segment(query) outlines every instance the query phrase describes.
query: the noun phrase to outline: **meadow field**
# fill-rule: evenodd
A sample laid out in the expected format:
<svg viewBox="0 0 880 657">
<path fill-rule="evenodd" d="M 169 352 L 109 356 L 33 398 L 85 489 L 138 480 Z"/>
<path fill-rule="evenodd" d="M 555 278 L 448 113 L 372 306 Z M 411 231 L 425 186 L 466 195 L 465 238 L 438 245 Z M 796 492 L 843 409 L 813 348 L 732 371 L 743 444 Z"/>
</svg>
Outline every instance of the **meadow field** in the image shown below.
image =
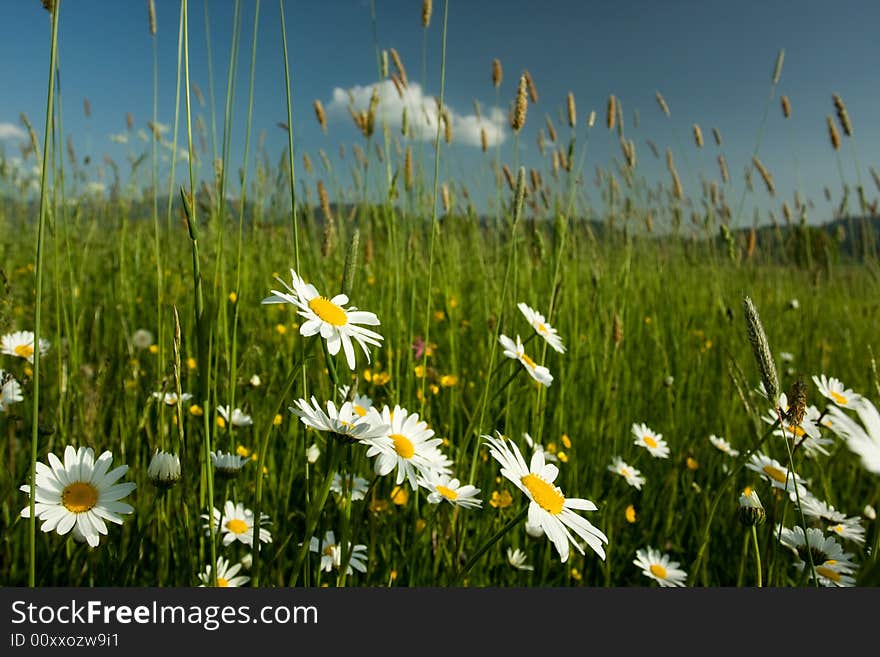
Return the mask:
<svg viewBox="0 0 880 657">
<path fill-rule="evenodd" d="M 47 117 L 29 117 L 24 171 L 0 153 L 0 434 L 4 437 L 0 485 L 0 583 L 7 586 L 704 587 L 877 586 L 880 490 L 880 384 L 875 355 L 880 313 L 877 244 L 871 230 L 878 194 L 859 181 L 828 181 L 840 210 L 833 230 L 806 222 L 812 189 L 782 200 L 770 221 L 742 210 L 772 192 L 773 179 L 758 155 L 727 170 L 722 139 L 696 127 L 686 139 L 656 134 L 636 145 L 617 97 L 590 111 L 576 110 L 575 98 L 542 99 L 539 112 L 528 72 L 506 71 L 512 140 L 530 123 L 541 125 L 539 167 L 504 160 L 483 136 L 484 177 L 455 180 L 442 165 L 453 127 L 444 117 L 442 83 L 430 142 L 388 127 L 372 102 L 350 110 L 362 138 L 348 146 L 343 167 L 319 152 L 297 152 L 291 130 L 291 86 L 274 137 L 288 142 L 278 162 L 248 124 L 243 162 L 199 150 L 200 130 L 214 119 L 226 136 L 231 116 L 212 117 L 191 98 L 187 62 L 187 1 L 181 0 L 180 112 L 172 128 L 186 152 L 175 164 L 184 184 L 158 172 L 159 131 L 129 163 L 104 162 L 108 183 L 96 192 L 66 142 L 57 78 L 47 76 Z M 842 159 L 857 151 L 843 100 L 829 92 L 829 147 Z M 376 44 L 379 77 L 405 94 L 407 74 L 396 53 Z M 767 67 L 767 114 L 787 118 L 776 87 L 785 70 L 782 50 Z M 695 195 L 684 190 L 676 162 L 685 151 L 704 166 Z M 598 135 L 620 141 L 619 156 L 597 162 L 589 144 Z M 241 6 L 286 28 L 283 2 Z M 443 29 L 444 4 L 427 2 L 422 28 Z M 485 62 L 488 91 L 497 94 L 502 63 Z M 649 157 L 664 164 L 665 176 L 649 181 L 640 170 Z M 74 4 L 56 1 L 50 24 L 56 31 Z M 63 65 L 47 32 L 47 72 Z M 45 123 L 52 138 L 41 143 L 31 126 Z M 670 112 L 660 91 L 653 112 Z M 248 80 L 247 52 L 237 74 Z"/>
</svg>

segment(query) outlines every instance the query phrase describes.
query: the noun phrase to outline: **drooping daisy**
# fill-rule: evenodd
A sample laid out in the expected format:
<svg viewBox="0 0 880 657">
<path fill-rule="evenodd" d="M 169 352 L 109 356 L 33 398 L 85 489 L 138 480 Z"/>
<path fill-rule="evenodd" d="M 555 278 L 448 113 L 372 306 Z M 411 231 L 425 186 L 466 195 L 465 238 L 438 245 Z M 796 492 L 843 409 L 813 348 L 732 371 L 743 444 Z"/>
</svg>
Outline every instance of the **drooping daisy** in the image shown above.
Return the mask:
<svg viewBox="0 0 880 657">
<path fill-rule="evenodd" d="M 563 344 L 561 338 L 558 334 L 557 330 L 548 323 L 543 315 L 523 302 L 517 306 L 530 324 L 541 337 L 555 350 L 560 353 L 565 353 L 566 349 Z"/>
<path fill-rule="evenodd" d="M 361 477 L 352 474 L 348 476 L 348 487 L 350 491 L 352 501 L 356 501 L 363 500 L 366 493 L 369 488 L 369 481 Z M 329 489 L 337 495 L 342 495 L 343 491 L 343 480 L 341 475 L 337 472 L 334 476 Z"/>
<path fill-rule="evenodd" d="M 844 384 L 838 379 L 833 377 L 829 378 L 823 373 L 819 376 L 813 375 L 812 379 L 821 394 L 839 406 L 845 408 L 855 408 L 864 401 L 862 395 L 856 393 L 851 389 L 845 388 Z"/>
<path fill-rule="evenodd" d="M 0 341 L 0 353 L 23 358 L 33 364 L 35 351 L 34 342 L 34 333 L 30 331 L 17 331 L 12 333 L 4 335 Z M 42 338 L 39 340 L 40 346 L 40 357 L 44 356 L 47 352 L 50 346 L 50 342 Z"/>
<path fill-rule="evenodd" d="M 131 514 L 134 507 L 120 501 L 136 488 L 136 484 L 130 482 L 116 483 L 128 470 L 128 465 L 122 465 L 110 470 L 112 455 L 110 451 L 105 451 L 95 460 L 92 448 L 66 446 L 64 454 L 64 463 L 52 453 L 48 454 L 48 466 L 40 462 L 36 463 L 35 515 L 42 521 L 41 530 L 45 532 L 57 531 L 60 536 L 72 531 L 75 538 L 95 548 L 99 543 L 101 535 L 107 535 L 108 531 L 105 520 L 122 525 L 123 519 L 120 514 Z M 30 505 L 21 510 L 21 517 L 30 518 Z M 24 492 L 30 494 L 32 488 L 26 484 L 19 488 Z"/>
<path fill-rule="evenodd" d="M 737 457 L 740 452 L 732 447 L 730 443 L 722 437 L 715 436 L 713 433 L 709 437 L 709 442 L 720 451 L 732 457 Z"/>
<path fill-rule="evenodd" d="M 529 498 L 528 517 L 530 524 L 540 525 L 556 549 L 563 563 L 568 560 L 571 544 L 583 555 L 585 551 L 578 538 L 582 540 L 604 560 L 605 554 L 602 544 L 608 542 L 607 536 L 575 511 L 594 511 L 598 509 L 592 501 L 579 498 L 566 498 L 560 488 L 552 484 L 560 472 L 555 465 L 545 463 L 542 452 L 535 452 L 528 467 L 517 445 L 499 433 L 496 437 L 485 435 L 481 436 L 489 443 L 491 455 L 501 464 L 501 474 L 514 483 Z"/>
<path fill-rule="evenodd" d="M 325 534 L 324 539 L 320 540 L 314 536 L 310 538 L 310 551 L 321 554 L 321 570 L 328 572 L 334 569 L 340 570 L 342 563 L 342 548 L 336 542 L 333 530 L 328 530 Z M 355 570 L 362 573 L 366 572 L 367 548 L 365 544 L 356 544 L 352 549 L 350 544 L 351 552 L 346 572 L 349 576 Z"/>
<path fill-rule="evenodd" d="M 211 461 L 217 475 L 221 477 L 230 478 L 236 477 L 240 472 L 242 468 L 249 460 L 249 458 L 236 454 L 223 452 L 219 450 L 210 452 Z"/>
<path fill-rule="evenodd" d="M 351 402 L 352 409 L 359 417 L 365 417 L 373 406 L 373 402 L 371 398 L 365 395 L 362 395 L 355 392 L 350 400 L 349 399 L 350 387 L 346 385 L 339 386 L 339 392 L 343 399 Z"/>
<path fill-rule="evenodd" d="M 821 529 L 809 527 L 805 538 L 803 529 L 799 526 L 788 528 L 777 525 L 773 534 L 779 536 L 780 542 L 791 550 L 798 558 L 794 566 L 799 570 L 809 567 L 810 557 L 815 568 L 817 581 L 824 586 L 850 586 L 854 584 L 854 579 L 850 582 L 844 579 L 843 575 L 853 573 L 858 567 L 853 558 L 854 554 L 844 552 L 842 547 L 833 536 L 825 536 Z"/>
<path fill-rule="evenodd" d="M 427 497 L 427 501 L 432 504 L 438 504 L 444 500 L 455 506 L 470 508 L 481 508 L 482 500 L 477 497 L 481 490 L 472 485 L 461 485 L 458 478 L 451 478 L 449 474 L 433 472 L 420 478 L 419 483 L 430 492 Z"/>
<path fill-rule="evenodd" d="M 152 392 L 152 398 L 162 401 L 169 406 L 175 406 L 178 402 L 183 403 L 187 402 L 194 396 L 190 393 L 183 393 L 178 397 L 177 392 Z"/>
<path fill-rule="evenodd" d="M 830 523 L 841 523 L 846 519 L 846 515 L 808 491 L 801 491 L 799 510 L 803 513 L 805 517 L 823 521 Z M 798 502 L 792 495 L 792 499 L 798 509 Z"/>
<path fill-rule="evenodd" d="M 340 347 L 344 351 L 347 363 L 351 371 L 356 368 L 355 355 L 352 340 L 356 341 L 362 349 L 369 364 L 370 360 L 368 345 L 380 347 L 384 338 L 379 334 L 360 325 L 375 326 L 381 325 L 375 313 L 359 310 L 354 306 L 343 308 L 350 301 L 346 294 L 339 294 L 329 299 L 320 295 L 314 285 L 305 283 L 291 268 L 292 285 L 288 285 L 280 279 L 276 279 L 287 289 L 287 293 L 271 289 L 272 295 L 262 300 L 264 304 L 290 303 L 299 309 L 297 313 L 306 319 L 300 327 L 300 334 L 305 337 L 318 334 L 326 340 L 329 353 L 334 356 L 339 353 Z"/>
<path fill-rule="evenodd" d="M 668 445 L 660 433 L 656 433 L 643 423 L 634 423 L 630 429 L 635 438 L 634 444 L 642 447 L 648 450 L 651 455 L 657 458 L 668 458 L 670 453 Z"/>
<path fill-rule="evenodd" d="M 555 453 L 546 450 L 542 444 L 536 443 L 529 433 L 524 432 L 523 437 L 531 451 L 542 451 L 545 459 L 545 461 L 555 463 L 559 461 L 559 460 Z"/>
<path fill-rule="evenodd" d="M 222 514 L 219 509 L 213 507 L 213 516 L 215 532 L 219 530 L 222 537 L 222 545 L 227 546 L 236 541 L 249 546 L 253 545 L 254 526 L 255 524 L 253 511 L 245 508 L 242 503 L 236 503 L 226 500 Z M 272 543 L 272 538 L 270 532 L 261 526 L 259 530 L 259 541 L 263 543 Z M 268 514 L 261 513 L 261 520 L 260 525 L 270 524 Z M 210 532 L 209 518 L 207 514 L 202 514 L 202 518 L 206 521 L 204 527 L 206 532 Z"/>
<path fill-rule="evenodd" d="M 23 401 L 22 389 L 19 383 L 10 375 L 0 369 L 0 412 L 7 412 L 10 405 L 16 403 Z"/>
<path fill-rule="evenodd" d="M 623 477 L 628 484 L 640 491 L 646 480 L 643 476 L 642 478 L 640 471 L 624 462 L 621 457 L 617 456 L 613 458 L 612 464 L 608 466 L 608 470 Z"/>
<path fill-rule="evenodd" d="M 640 568 L 645 576 L 659 583 L 660 587 L 684 587 L 688 575 L 685 571 L 679 568 L 680 562 L 671 560 L 670 556 L 651 547 L 644 549 L 637 549 L 633 563 Z"/>
<path fill-rule="evenodd" d="M 413 490 L 418 489 L 418 480 L 420 476 L 430 476 L 432 472 L 447 473 L 452 463 L 439 449 L 442 439 L 433 437 L 435 432 L 418 415 L 396 405 L 392 411 L 386 404 L 381 413 L 381 425 L 387 427 L 386 434 L 365 440 L 370 446 L 366 453 L 368 457 L 376 457 L 374 464 L 375 472 L 384 477 L 397 467 L 397 473 L 395 483 L 399 486 L 406 478 Z"/>
<path fill-rule="evenodd" d="M 365 441 L 369 439 L 381 437 L 387 433 L 388 426 L 377 420 L 375 411 L 362 416 L 356 412 L 351 402 L 344 402 L 338 409 L 332 401 L 326 401 L 326 413 L 320 406 L 316 398 L 312 395 L 310 404 L 304 399 L 300 399 L 295 402 L 295 406 L 289 407 L 289 411 L 298 416 L 303 424 L 316 430 L 329 433 L 334 437 L 345 442 Z"/>
<path fill-rule="evenodd" d="M 774 487 L 784 490 L 790 493 L 795 493 L 795 486 L 799 486 L 798 494 L 804 491 L 806 482 L 796 473 L 789 473 L 788 469 L 776 460 L 769 457 L 760 452 L 756 452 L 751 455 L 750 460 L 746 465 L 746 467 L 758 473 Z"/>
<path fill-rule="evenodd" d="M 516 343 L 504 334 L 499 336 L 499 340 L 504 349 L 503 353 L 506 357 L 517 360 L 522 364 L 531 377 L 548 388 L 552 383 L 553 377 L 548 368 L 544 366 L 538 365 L 525 353 L 524 347 L 519 335 L 516 336 Z"/>
<path fill-rule="evenodd" d="M 216 410 L 222 418 L 225 425 L 230 425 L 238 427 L 250 426 L 254 424 L 251 416 L 244 413 L 239 408 L 235 408 L 230 415 L 230 409 L 229 405 L 219 405 Z"/>
<path fill-rule="evenodd" d="M 240 587 L 245 584 L 250 580 L 250 576 L 240 575 L 236 575 L 242 569 L 242 565 L 239 561 L 231 565 L 229 561 L 221 556 L 217 556 L 217 587 Z M 203 572 L 199 573 L 200 587 L 209 587 L 213 586 L 212 566 L 208 564 Z"/>
<path fill-rule="evenodd" d="M 861 519 L 857 516 L 846 518 L 844 521 L 828 525 L 826 530 L 841 537 L 842 539 L 849 540 L 859 545 L 864 545 L 866 538 L 866 529 L 862 526 Z"/>
<path fill-rule="evenodd" d="M 534 571 L 534 566 L 526 564 L 527 556 L 523 551 L 518 548 L 514 549 L 515 548 L 508 547 L 506 552 L 509 565 L 510 565 L 515 569 L 525 571 Z"/>
<path fill-rule="evenodd" d="M 178 482 L 181 477 L 181 466 L 179 457 L 180 456 L 156 449 L 148 467 L 147 474 L 151 481 L 156 485 L 162 488 L 169 488 Z"/>
<path fill-rule="evenodd" d="M 856 421 L 838 407 L 832 406 L 828 408 L 828 416 L 831 420 L 830 428 L 839 438 L 843 439 L 849 450 L 859 456 L 863 467 L 873 474 L 880 474 L 880 414 L 869 399 L 864 397 L 862 401 L 855 409 L 861 423 Z"/>
</svg>

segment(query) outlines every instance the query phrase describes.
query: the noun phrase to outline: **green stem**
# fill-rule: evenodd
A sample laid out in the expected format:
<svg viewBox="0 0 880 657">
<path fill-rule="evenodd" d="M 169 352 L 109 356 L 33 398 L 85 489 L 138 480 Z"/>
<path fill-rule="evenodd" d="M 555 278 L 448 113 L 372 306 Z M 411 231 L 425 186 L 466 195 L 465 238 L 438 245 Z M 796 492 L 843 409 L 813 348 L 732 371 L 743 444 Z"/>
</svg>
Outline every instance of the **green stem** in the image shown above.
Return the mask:
<svg viewBox="0 0 880 657">
<path fill-rule="evenodd" d="M 529 505 L 526 505 L 520 512 L 507 523 L 494 535 L 483 544 L 474 554 L 462 568 L 458 575 L 457 580 L 461 581 L 467 573 L 483 555 L 511 529 L 527 517 Z"/>
<path fill-rule="evenodd" d="M 751 531 L 755 551 L 756 567 L 756 579 L 758 588 L 762 587 L 762 570 L 759 544 L 758 542 L 756 526 L 752 524 Z"/>
</svg>

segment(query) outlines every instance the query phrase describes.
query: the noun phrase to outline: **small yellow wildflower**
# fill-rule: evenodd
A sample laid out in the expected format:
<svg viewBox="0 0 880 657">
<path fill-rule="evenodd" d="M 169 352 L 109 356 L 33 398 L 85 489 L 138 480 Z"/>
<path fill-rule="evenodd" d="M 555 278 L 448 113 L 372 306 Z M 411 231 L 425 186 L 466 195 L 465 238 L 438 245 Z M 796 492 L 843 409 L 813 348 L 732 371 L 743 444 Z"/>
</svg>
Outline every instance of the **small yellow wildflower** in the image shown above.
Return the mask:
<svg viewBox="0 0 880 657">
<path fill-rule="evenodd" d="M 274 418 L 273 419 L 273 425 L 277 427 L 281 425 L 283 418 L 281 414 L 276 414 Z"/>
<path fill-rule="evenodd" d="M 188 369 L 192 370 L 196 369 L 197 366 L 197 362 L 195 358 L 189 357 L 186 362 Z"/>
<path fill-rule="evenodd" d="M 634 505 L 631 504 L 626 507 L 625 514 L 625 518 L 627 522 L 632 524 L 636 522 L 636 511 Z"/>
<path fill-rule="evenodd" d="M 157 354 L 159 350 L 158 345 L 153 344 L 149 346 L 149 352 L 152 354 Z"/>
<path fill-rule="evenodd" d="M 568 435 L 566 434 L 562 434 L 561 439 L 561 441 L 563 445 L 566 449 L 571 449 L 572 445 L 571 441 Z"/>
<path fill-rule="evenodd" d="M 440 387 L 435 384 L 431 384 L 429 387 L 432 394 L 436 395 L 439 393 Z"/>
<path fill-rule="evenodd" d="M 287 326 L 283 324 L 279 323 L 275 327 L 276 332 L 280 335 L 285 335 L 287 331 Z"/>
<path fill-rule="evenodd" d="M 489 503 L 494 508 L 503 509 L 509 507 L 512 503 L 513 499 L 509 491 L 505 490 L 500 492 L 496 490 L 492 492 Z"/>
<path fill-rule="evenodd" d="M 558 459 L 563 463 L 567 463 L 569 460 L 567 453 L 563 451 L 559 451 L 557 454 Z"/>
<path fill-rule="evenodd" d="M 688 469 L 693 470 L 697 470 L 699 466 L 698 462 L 693 458 L 689 456 L 686 460 L 686 465 Z"/>
<path fill-rule="evenodd" d="M 425 374 L 425 367 L 422 365 L 417 365 L 414 369 L 415 376 L 418 378 L 423 378 Z"/>
<path fill-rule="evenodd" d="M 570 575 L 572 579 L 576 581 L 580 581 L 582 580 L 582 576 L 578 569 L 573 567 L 570 572 Z"/>
<path fill-rule="evenodd" d="M 458 384 L 458 376 L 449 374 L 451 375 L 444 375 L 440 377 L 440 385 L 444 387 L 452 387 Z"/>
<path fill-rule="evenodd" d="M 226 426 L 226 422 L 224 418 L 223 417 L 218 415 L 216 418 L 216 423 L 218 427 L 223 428 Z"/>
<path fill-rule="evenodd" d="M 202 408 L 197 404 L 192 404 L 189 409 L 189 413 L 194 416 L 202 416 L 203 412 Z"/>
<path fill-rule="evenodd" d="M 250 454 L 251 453 L 249 449 L 242 445 L 238 445 L 236 451 L 237 454 L 242 457 L 247 458 Z"/>
<path fill-rule="evenodd" d="M 400 506 L 405 505 L 408 501 L 409 497 L 409 493 L 407 489 L 401 486 L 397 485 L 392 490 L 391 495 L 391 499 L 394 504 Z"/>
<path fill-rule="evenodd" d="M 231 303 L 235 304 L 238 298 L 237 293 L 233 291 L 229 293 L 228 298 Z"/>
<path fill-rule="evenodd" d="M 386 372 L 382 372 L 374 374 L 372 380 L 373 385 L 382 386 L 386 384 L 390 381 L 390 374 Z"/>
<path fill-rule="evenodd" d="M 445 311 L 441 310 L 437 310 L 439 311 L 435 311 L 433 316 L 435 321 L 440 322 L 444 320 L 445 318 Z"/>
</svg>

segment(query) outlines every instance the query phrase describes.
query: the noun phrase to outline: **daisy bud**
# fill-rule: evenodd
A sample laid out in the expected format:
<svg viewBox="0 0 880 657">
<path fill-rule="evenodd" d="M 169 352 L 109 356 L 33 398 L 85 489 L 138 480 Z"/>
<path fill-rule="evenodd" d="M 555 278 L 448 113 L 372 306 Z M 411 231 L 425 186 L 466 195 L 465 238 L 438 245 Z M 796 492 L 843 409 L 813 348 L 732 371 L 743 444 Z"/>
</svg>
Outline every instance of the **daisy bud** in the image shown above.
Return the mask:
<svg viewBox="0 0 880 657">
<path fill-rule="evenodd" d="M 742 524 L 748 527 L 755 526 L 760 526 L 766 519 L 766 512 L 755 490 L 748 486 L 741 494 L 739 498 L 739 518 Z"/>
<path fill-rule="evenodd" d="M 149 464 L 147 474 L 151 481 L 159 488 L 169 488 L 175 485 L 181 479 L 181 466 L 179 456 L 162 451 L 157 449 Z"/>
<path fill-rule="evenodd" d="M 248 462 L 248 458 L 237 455 L 239 454 L 225 453 L 221 451 L 213 452 L 210 453 L 212 464 L 214 465 L 216 476 L 220 478 L 229 479 L 237 477 L 240 472 L 243 465 Z"/>
</svg>

